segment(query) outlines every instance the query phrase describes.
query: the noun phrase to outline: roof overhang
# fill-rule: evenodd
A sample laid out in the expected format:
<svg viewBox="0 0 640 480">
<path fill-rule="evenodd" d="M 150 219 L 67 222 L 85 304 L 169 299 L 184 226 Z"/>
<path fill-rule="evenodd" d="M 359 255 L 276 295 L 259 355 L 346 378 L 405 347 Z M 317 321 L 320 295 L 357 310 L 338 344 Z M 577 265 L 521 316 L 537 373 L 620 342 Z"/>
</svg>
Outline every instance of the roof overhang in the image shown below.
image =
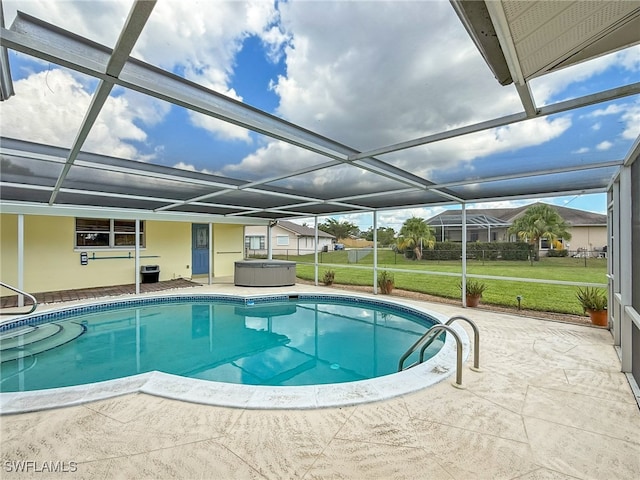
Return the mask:
<svg viewBox="0 0 640 480">
<path fill-rule="evenodd" d="M 513 1 L 451 0 L 453 7 L 498 81 L 504 86 L 514 82 L 522 86 L 533 78 L 640 43 L 640 3 L 636 1 L 619 1 L 615 0 L 597 1 L 553 1 L 545 0 Z"/>
</svg>

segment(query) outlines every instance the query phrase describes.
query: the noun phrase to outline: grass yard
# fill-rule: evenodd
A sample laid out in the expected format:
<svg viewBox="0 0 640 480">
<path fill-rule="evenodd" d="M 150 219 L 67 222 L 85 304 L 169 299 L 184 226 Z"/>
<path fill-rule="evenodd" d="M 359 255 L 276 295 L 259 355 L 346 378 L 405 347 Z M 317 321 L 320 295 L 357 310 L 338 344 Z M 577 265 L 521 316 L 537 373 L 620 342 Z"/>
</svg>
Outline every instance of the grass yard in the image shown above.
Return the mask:
<svg viewBox="0 0 640 480">
<path fill-rule="evenodd" d="M 590 258 L 543 258 L 538 262 L 516 261 L 495 261 L 467 260 L 467 274 L 502 276 L 520 278 L 542 279 L 606 284 L 606 259 Z M 488 287 L 483 296 L 482 303 L 513 307 L 517 306 L 517 295 L 522 296 L 522 308 L 543 311 L 578 314 L 584 314 L 575 296 L 577 287 L 571 286 L 531 283 L 514 280 L 483 280 Z M 393 272 L 396 288 L 448 298 L 460 299 L 459 277 L 420 273 L 426 271 L 449 273 L 461 273 L 461 261 L 411 261 L 389 250 L 379 250 L 378 255 L 378 268 L 412 270 L 417 272 Z M 319 253 L 319 281 L 326 270 L 335 271 L 335 283 L 351 285 L 373 285 L 373 257 L 372 253 L 354 263 L 348 264 L 348 251 Z M 314 259 L 313 255 L 288 258 L 297 261 L 297 277 L 309 280 L 314 280 L 314 266 L 302 264 L 306 262 L 313 263 Z"/>
</svg>

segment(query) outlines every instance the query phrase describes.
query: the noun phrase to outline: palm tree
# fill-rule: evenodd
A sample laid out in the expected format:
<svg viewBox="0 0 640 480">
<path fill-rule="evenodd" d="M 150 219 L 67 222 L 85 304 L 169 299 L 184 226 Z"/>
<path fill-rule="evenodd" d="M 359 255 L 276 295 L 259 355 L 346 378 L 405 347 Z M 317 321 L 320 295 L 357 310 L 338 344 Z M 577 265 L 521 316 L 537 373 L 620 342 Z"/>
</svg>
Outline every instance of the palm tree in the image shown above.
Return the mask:
<svg viewBox="0 0 640 480">
<path fill-rule="evenodd" d="M 520 239 L 529 243 L 535 251 L 535 261 L 539 260 L 539 243 L 541 238 L 547 238 L 550 242 L 560 238 L 568 240 L 571 239 L 571 234 L 567 231 L 570 227 L 555 209 L 548 205 L 540 203 L 529 207 L 521 217 L 517 218 L 508 231 L 517 234 Z"/>
<path fill-rule="evenodd" d="M 433 228 L 427 224 L 423 218 L 413 217 L 405 221 L 400 231 L 398 242 L 398 246 L 401 250 L 408 249 L 412 249 L 415 255 L 415 260 L 421 260 L 423 245 L 433 249 L 435 242 L 435 237 Z"/>
</svg>

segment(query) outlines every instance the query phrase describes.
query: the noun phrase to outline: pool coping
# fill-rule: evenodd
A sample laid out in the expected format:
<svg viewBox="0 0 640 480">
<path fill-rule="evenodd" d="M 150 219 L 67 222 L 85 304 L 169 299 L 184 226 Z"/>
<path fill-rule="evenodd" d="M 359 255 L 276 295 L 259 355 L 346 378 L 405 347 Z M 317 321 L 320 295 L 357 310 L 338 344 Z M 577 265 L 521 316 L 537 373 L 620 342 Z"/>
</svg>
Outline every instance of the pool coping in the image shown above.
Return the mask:
<svg viewBox="0 0 640 480">
<path fill-rule="evenodd" d="M 421 390 L 451 377 L 456 371 L 456 344 L 451 335 L 447 335 L 444 345 L 438 353 L 424 363 L 400 372 L 371 379 L 345 383 L 280 387 L 243 385 L 188 378 L 156 371 L 96 383 L 34 391 L 0 393 L 0 415 L 15 414 L 71 406 L 115 397 L 128 394 L 142 393 L 181 401 L 218 406 L 248 409 L 311 409 L 348 406 L 385 400 Z M 273 301 L 274 297 L 299 297 L 357 299 L 404 308 L 426 314 L 443 323 L 449 318 L 440 313 L 393 299 L 380 299 L 372 296 L 341 293 L 324 293 L 295 291 L 272 294 L 239 295 L 218 293 L 178 293 L 129 297 L 123 300 L 113 299 L 99 301 L 72 307 L 66 306 L 39 314 L 51 317 L 76 309 L 87 309 L 91 311 L 104 304 L 134 304 L 140 301 L 147 303 L 162 299 L 217 297 L 228 299 L 242 299 L 247 302 Z M 467 360 L 470 350 L 470 342 L 465 330 L 458 323 L 451 325 L 460 336 L 463 348 L 463 361 Z M 14 319 L 17 325 L 25 319 L 39 316 L 34 314 Z"/>
</svg>

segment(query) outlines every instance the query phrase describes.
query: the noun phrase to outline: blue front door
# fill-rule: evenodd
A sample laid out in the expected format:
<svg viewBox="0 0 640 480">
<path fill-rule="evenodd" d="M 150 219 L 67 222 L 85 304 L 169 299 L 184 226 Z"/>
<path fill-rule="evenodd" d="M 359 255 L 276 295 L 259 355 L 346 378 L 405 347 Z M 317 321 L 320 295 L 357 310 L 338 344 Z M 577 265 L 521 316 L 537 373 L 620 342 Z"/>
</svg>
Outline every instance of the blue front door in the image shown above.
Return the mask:
<svg viewBox="0 0 640 480">
<path fill-rule="evenodd" d="M 192 224 L 192 275 L 209 274 L 209 226 L 206 224 Z"/>
</svg>

